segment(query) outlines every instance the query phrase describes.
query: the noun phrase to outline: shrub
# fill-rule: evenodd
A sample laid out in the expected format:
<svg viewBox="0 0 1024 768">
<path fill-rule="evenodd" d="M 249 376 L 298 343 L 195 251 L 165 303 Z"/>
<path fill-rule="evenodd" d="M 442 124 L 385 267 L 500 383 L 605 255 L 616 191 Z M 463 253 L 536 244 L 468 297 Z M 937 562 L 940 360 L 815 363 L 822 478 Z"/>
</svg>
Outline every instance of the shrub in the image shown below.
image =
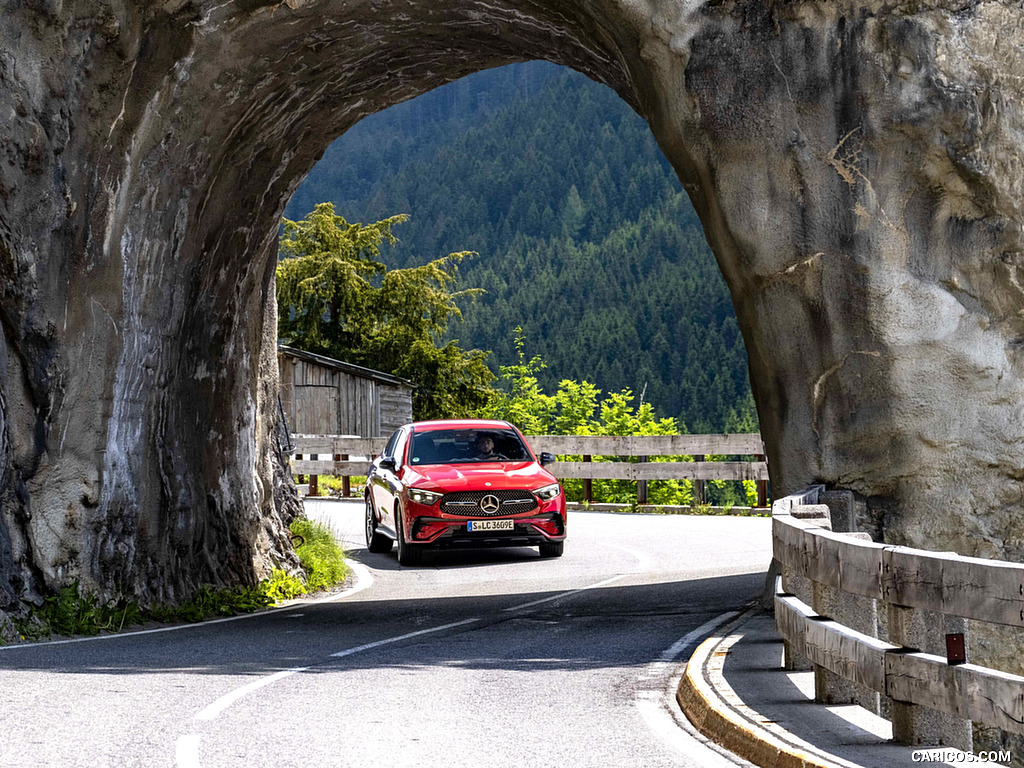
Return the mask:
<svg viewBox="0 0 1024 768">
<path fill-rule="evenodd" d="M 303 543 L 295 549 L 307 574 L 306 589 L 310 591 L 317 591 L 330 588 L 342 582 L 347 577 L 349 569 L 344 560 L 345 554 L 332 533 L 326 526 L 305 518 L 298 518 L 291 523 L 290 529 L 293 534 L 302 537 Z"/>
<path fill-rule="evenodd" d="M 241 613 L 252 612 L 275 605 L 275 600 L 265 592 L 264 582 L 258 585 L 250 587 L 216 588 L 210 585 L 203 585 L 191 599 L 178 606 L 155 606 L 147 611 L 148 615 L 156 621 L 165 622 L 181 621 L 198 622 L 213 616 L 231 616 Z"/>
<path fill-rule="evenodd" d="M 143 614 L 138 604 L 124 599 L 101 603 L 96 596 L 82 593 L 78 581 L 63 588 L 55 595 L 45 599 L 42 606 L 31 608 L 29 618 L 15 622 L 19 633 L 23 638 L 38 639 L 54 634 L 65 635 L 96 635 L 103 631 L 119 631 L 123 626 L 143 623 Z"/>
<path fill-rule="evenodd" d="M 294 598 L 307 592 L 306 587 L 301 580 L 288 574 L 283 570 L 274 568 L 270 579 L 263 581 L 262 585 L 264 593 L 276 603 Z"/>
</svg>

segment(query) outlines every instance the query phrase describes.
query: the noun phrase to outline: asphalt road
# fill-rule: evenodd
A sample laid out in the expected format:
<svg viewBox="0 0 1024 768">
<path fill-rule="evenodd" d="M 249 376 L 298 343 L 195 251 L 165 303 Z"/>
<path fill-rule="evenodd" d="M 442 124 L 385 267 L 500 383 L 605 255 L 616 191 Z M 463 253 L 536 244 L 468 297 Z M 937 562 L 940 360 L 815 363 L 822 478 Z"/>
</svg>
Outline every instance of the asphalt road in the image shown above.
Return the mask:
<svg viewBox="0 0 1024 768">
<path fill-rule="evenodd" d="M 164 631 L 121 635 L 68 643 L 0 648 L 0 766 L 433 766 L 730 766 L 736 760 L 706 747 L 687 730 L 672 699 L 673 676 L 701 637 L 760 592 L 771 549 L 769 519 L 573 513 L 564 557 L 541 560 L 533 548 L 429 555 L 423 567 L 400 569 L 394 555 L 372 555 L 363 548 L 361 504 L 320 501 L 307 509 L 327 521 L 350 546 L 359 580 L 346 594 L 248 617 Z"/>
</svg>

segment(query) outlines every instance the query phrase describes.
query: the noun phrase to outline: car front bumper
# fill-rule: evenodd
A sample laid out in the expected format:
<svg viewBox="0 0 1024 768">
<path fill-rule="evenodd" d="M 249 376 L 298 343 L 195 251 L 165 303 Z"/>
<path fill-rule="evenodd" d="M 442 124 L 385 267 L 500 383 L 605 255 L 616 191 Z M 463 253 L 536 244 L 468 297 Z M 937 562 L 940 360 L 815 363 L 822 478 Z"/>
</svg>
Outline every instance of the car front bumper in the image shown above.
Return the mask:
<svg viewBox="0 0 1024 768">
<path fill-rule="evenodd" d="M 566 536 L 566 521 L 564 495 L 540 503 L 538 507 L 528 512 L 504 516 L 455 515 L 442 512 L 438 505 L 422 505 L 409 501 L 406 505 L 405 533 L 407 543 L 415 545 L 429 545 L 440 548 L 463 548 L 517 546 L 528 546 L 564 540 Z M 515 526 L 510 530 L 469 531 L 468 526 L 469 521 L 511 520 Z"/>
<path fill-rule="evenodd" d="M 467 519 L 456 520 L 425 516 L 414 518 L 412 525 L 412 535 L 409 540 L 409 544 L 428 544 L 441 548 L 460 548 L 526 546 L 537 545 L 547 542 L 564 540 L 566 536 L 564 518 L 556 513 L 542 513 L 512 519 L 515 527 L 511 530 L 499 531 L 490 530 L 477 532 L 468 530 Z"/>
</svg>

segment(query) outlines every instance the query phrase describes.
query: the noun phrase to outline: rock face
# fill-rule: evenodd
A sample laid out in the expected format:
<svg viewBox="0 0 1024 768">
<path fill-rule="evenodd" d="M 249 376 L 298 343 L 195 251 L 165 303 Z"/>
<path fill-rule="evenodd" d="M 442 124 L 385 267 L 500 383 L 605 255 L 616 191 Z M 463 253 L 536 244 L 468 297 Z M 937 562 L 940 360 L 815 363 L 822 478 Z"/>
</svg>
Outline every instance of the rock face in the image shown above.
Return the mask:
<svg viewBox="0 0 1024 768">
<path fill-rule="evenodd" d="M 871 526 L 889 541 L 1011 559 L 1024 558 L 1020 518 L 1024 500 L 1024 315 L 1021 160 L 1024 12 L 1001 2 L 811 2 L 651 0 L 316 0 L 128 3 L 81 0 L 6 0 L 0 19 L 0 443 L 0 609 L 76 578 L 99 592 L 173 601 L 203 583 L 252 583 L 289 552 L 274 497 L 272 454 L 275 402 L 273 278 L 277 221 L 291 192 L 332 140 L 368 114 L 482 68 L 539 57 L 571 66 L 611 86 L 646 118 L 698 209 L 738 308 L 776 496 L 813 481 L 855 490 L 867 501 Z"/>
</svg>

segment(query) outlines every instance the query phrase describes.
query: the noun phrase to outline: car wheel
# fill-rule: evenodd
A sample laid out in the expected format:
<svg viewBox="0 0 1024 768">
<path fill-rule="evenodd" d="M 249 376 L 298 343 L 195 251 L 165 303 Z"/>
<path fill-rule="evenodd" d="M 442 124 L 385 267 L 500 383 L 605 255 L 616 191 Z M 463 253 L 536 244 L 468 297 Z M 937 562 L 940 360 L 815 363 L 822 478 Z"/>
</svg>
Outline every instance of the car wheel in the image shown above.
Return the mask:
<svg viewBox="0 0 1024 768">
<path fill-rule="evenodd" d="M 399 564 L 407 566 L 415 566 L 421 563 L 423 554 L 422 549 L 410 545 L 405 541 L 404 527 L 401 520 L 400 508 L 396 506 L 395 513 L 395 526 L 397 538 L 397 555 Z"/>
<path fill-rule="evenodd" d="M 546 542 L 539 545 L 539 551 L 542 558 L 560 557 L 563 553 L 564 547 L 564 541 L 557 541 L 555 542 Z"/>
<path fill-rule="evenodd" d="M 392 540 L 377 530 L 377 525 L 376 518 L 373 512 L 372 502 L 369 496 L 367 496 L 365 505 L 366 509 L 365 514 L 365 528 L 366 542 L 368 551 L 372 553 L 385 554 L 391 551 L 392 547 Z"/>
</svg>

